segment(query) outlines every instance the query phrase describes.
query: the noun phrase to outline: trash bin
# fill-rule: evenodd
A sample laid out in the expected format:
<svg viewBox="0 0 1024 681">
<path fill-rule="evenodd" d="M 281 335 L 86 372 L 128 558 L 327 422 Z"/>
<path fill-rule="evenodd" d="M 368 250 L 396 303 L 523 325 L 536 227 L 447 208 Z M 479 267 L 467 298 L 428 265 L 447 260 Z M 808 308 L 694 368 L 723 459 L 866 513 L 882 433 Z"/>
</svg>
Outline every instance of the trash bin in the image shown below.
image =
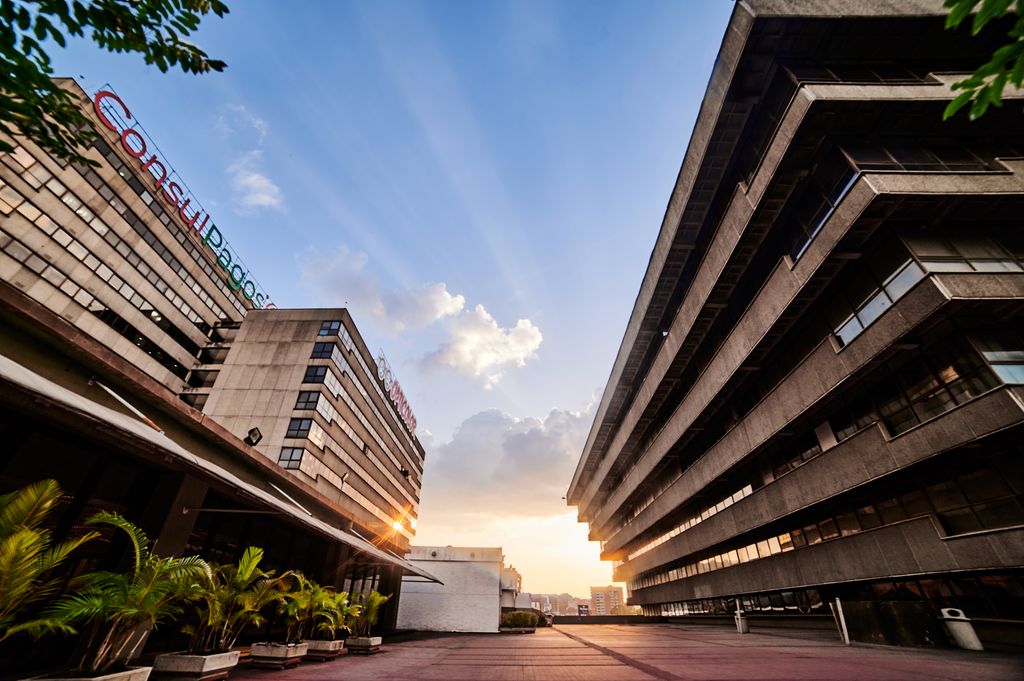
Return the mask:
<svg viewBox="0 0 1024 681">
<path fill-rule="evenodd" d="M 737 632 L 741 634 L 749 633 L 749 623 L 747 618 L 742 612 L 737 612 L 734 616 Z"/>
<path fill-rule="evenodd" d="M 963 649 L 980 651 L 984 649 L 982 644 L 975 631 L 971 621 L 962 610 L 955 608 L 944 608 L 940 610 L 943 623 L 947 633 L 956 646 Z"/>
</svg>

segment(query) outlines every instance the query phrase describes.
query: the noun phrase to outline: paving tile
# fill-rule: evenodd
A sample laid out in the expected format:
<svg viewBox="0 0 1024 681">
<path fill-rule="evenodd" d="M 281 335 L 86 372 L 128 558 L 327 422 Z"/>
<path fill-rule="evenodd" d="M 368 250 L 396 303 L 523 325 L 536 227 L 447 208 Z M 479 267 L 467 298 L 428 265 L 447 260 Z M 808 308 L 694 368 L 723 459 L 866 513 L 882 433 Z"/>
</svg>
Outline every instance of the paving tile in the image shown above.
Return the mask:
<svg viewBox="0 0 1024 681">
<path fill-rule="evenodd" d="M 776 632 L 739 635 L 727 629 L 679 625 L 561 625 L 524 636 L 484 635 L 444 635 L 384 645 L 380 654 L 366 657 L 347 656 L 325 663 L 307 663 L 288 671 L 236 670 L 231 681 L 504 681 L 925 681 L 1019 681 L 1024 678 L 1024 657 L 950 650 L 933 650 L 871 646 L 844 646 L 827 633 Z"/>
</svg>

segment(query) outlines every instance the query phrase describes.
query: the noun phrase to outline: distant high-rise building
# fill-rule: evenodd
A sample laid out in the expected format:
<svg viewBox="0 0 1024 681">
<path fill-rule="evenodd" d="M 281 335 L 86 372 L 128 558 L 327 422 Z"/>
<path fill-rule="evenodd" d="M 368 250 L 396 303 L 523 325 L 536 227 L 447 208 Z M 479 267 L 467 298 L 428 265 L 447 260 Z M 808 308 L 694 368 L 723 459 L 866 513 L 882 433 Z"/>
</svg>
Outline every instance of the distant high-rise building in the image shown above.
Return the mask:
<svg viewBox="0 0 1024 681">
<path fill-rule="evenodd" d="M 1024 620 L 1024 319 L 1024 120 L 1021 89 L 1007 89 L 1004 105 L 973 121 L 963 114 L 943 121 L 943 110 L 957 92 L 950 88 L 987 60 L 1005 39 L 1011 16 L 976 36 L 946 29 L 942 0 L 745 2 L 736 2 L 643 282 L 567 496 L 635 603 L 648 615 L 748 612 L 828 614 L 839 597 L 853 637 L 881 641 L 885 631 L 900 631 L 919 643 L 942 639 L 935 618 L 941 607 L 956 607 L 984 621 L 982 638 L 1011 637 Z"/>
<path fill-rule="evenodd" d="M 590 615 L 606 615 L 617 614 L 616 609 L 622 607 L 625 603 L 622 587 L 612 585 L 600 587 L 590 586 L 591 599 L 590 597 Z"/>
</svg>

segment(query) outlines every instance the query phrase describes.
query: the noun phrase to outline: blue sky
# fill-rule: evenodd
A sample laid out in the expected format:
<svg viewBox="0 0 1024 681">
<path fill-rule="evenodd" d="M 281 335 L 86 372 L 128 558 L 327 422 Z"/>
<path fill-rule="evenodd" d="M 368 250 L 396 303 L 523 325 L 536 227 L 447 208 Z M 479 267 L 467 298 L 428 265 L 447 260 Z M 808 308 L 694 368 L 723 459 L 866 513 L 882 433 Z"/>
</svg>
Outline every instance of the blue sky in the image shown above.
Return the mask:
<svg viewBox="0 0 1024 681">
<path fill-rule="evenodd" d="M 348 306 L 371 348 L 384 349 L 414 409 L 428 456 L 417 543 L 502 545 L 529 590 L 586 592 L 587 585 L 609 582 L 610 570 L 562 500 L 637 293 L 732 7 L 732 2 L 530 2 L 233 2 L 228 17 L 207 19 L 194 41 L 230 66 L 222 75 L 161 74 L 134 56 L 109 55 L 80 40 L 53 54 L 56 74 L 75 76 L 90 94 L 107 82 L 118 92 L 212 215 L 221 230 L 280 307 Z"/>
</svg>

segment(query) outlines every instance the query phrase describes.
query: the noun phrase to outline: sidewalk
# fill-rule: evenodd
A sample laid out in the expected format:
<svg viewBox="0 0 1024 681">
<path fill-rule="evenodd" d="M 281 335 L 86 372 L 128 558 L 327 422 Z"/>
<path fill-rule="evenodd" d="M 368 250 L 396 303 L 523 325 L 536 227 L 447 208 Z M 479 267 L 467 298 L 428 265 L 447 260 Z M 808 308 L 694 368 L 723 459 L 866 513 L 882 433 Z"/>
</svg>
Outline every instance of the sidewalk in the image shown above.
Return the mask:
<svg viewBox="0 0 1024 681">
<path fill-rule="evenodd" d="M 814 637 L 802 638 L 764 634 L 737 635 L 730 630 L 680 625 L 558 625 L 530 635 L 449 635 L 385 645 L 380 653 L 367 657 L 346 655 L 331 663 L 302 663 L 298 668 L 282 672 L 240 669 L 231 675 L 232 681 L 614 681 L 749 681 L 753 680 L 888 681 L 964 680 L 975 681 L 1018 681 L 1024 677 L 1024 658 L 1011 655 L 871 646 L 848 646 Z"/>
</svg>

